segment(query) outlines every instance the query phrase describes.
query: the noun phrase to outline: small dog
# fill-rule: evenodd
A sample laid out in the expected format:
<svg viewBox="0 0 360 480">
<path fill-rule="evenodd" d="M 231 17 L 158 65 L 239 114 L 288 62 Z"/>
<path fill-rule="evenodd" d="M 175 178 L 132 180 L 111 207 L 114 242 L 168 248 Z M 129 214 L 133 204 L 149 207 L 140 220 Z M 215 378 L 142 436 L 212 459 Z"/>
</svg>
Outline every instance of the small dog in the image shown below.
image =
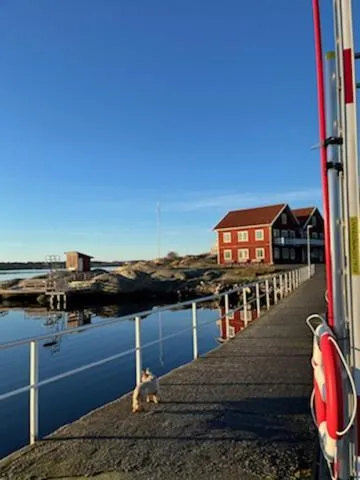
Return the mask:
<svg viewBox="0 0 360 480">
<path fill-rule="evenodd" d="M 158 380 L 156 376 L 148 369 L 142 371 L 141 382 L 134 390 L 132 398 L 132 412 L 134 413 L 143 410 L 142 402 L 146 397 L 146 401 L 148 404 L 151 400 L 155 403 L 159 403 L 160 399 L 160 393 Z"/>
</svg>

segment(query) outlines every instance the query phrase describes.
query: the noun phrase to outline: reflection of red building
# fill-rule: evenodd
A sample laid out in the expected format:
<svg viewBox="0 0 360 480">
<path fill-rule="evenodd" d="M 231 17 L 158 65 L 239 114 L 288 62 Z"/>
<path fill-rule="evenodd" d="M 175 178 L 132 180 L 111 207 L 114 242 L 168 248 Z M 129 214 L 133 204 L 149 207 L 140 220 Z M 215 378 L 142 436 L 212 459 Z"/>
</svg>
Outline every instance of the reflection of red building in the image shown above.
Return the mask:
<svg viewBox="0 0 360 480">
<path fill-rule="evenodd" d="M 248 325 L 245 324 L 257 318 L 257 308 L 250 310 L 250 305 L 248 306 L 249 310 L 247 312 L 247 319 L 244 318 L 244 312 L 243 308 L 232 313 L 227 317 L 229 318 L 228 323 L 229 327 L 228 338 L 231 338 L 241 331 Z M 225 307 L 219 308 L 220 318 L 217 323 L 219 327 L 220 332 L 219 341 L 221 342 L 227 340 L 227 324 L 225 316 Z"/>
</svg>

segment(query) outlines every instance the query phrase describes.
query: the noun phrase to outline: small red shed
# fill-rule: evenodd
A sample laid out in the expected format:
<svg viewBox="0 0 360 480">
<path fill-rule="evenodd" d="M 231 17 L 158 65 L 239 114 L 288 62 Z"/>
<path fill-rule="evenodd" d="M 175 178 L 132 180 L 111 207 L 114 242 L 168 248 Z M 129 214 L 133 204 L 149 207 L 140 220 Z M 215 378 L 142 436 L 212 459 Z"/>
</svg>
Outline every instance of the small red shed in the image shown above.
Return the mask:
<svg viewBox="0 0 360 480">
<path fill-rule="evenodd" d="M 91 259 L 94 257 L 75 251 L 70 252 L 65 252 L 66 258 L 66 269 L 71 271 L 84 272 L 89 272 L 91 269 Z"/>
</svg>

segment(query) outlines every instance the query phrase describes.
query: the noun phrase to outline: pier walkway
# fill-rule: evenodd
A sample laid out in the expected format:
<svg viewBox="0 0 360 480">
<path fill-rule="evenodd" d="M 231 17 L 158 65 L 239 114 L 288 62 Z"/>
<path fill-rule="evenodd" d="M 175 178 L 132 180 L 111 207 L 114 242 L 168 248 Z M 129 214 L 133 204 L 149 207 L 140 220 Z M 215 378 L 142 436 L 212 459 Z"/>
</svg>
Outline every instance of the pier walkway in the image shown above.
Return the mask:
<svg viewBox="0 0 360 480">
<path fill-rule="evenodd" d="M 168 374 L 161 379 L 161 404 L 151 404 L 144 413 L 132 414 L 130 394 L 93 412 L 42 440 L 32 447 L 27 447 L 0 461 L 0 479 L 74 479 L 91 478 L 96 480 L 163 479 L 237 479 L 242 480 L 311 478 L 310 470 L 314 461 L 316 432 L 313 428 L 308 406 L 312 380 L 310 364 L 312 337 L 304 321 L 309 314 L 323 312 L 325 308 L 324 295 L 325 286 L 323 269 L 319 266 L 316 275 L 271 309 L 236 337 L 199 359 Z"/>
</svg>

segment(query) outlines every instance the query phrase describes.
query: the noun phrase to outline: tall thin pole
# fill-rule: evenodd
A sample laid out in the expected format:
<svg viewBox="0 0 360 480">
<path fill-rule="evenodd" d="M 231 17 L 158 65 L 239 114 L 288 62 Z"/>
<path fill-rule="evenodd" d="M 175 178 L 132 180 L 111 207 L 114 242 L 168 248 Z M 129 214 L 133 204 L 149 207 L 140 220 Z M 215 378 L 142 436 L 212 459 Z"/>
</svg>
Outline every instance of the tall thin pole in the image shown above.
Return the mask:
<svg viewBox="0 0 360 480">
<path fill-rule="evenodd" d="M 160 221 L 161 223 L 160 214 L 160 204 L 158 201 L 157 206 L 157 256 L 159 260 L 161 257 L 161 238 Z"/>
<path fill-rule="evenodd" d="M 313 226 L 309 225 L 307 227 L 307 252 L 308 270 L 308 276 L 310 279 L 311 275 L 311 259 L 310 240 L 310 230 L 312 227 Z"/>
<path fill-rule="evenodd" d="M 326 283 L 328 296 L 327 315 L 327 320 L 331 328 L 334 324 L 333 311 L 333 300 L 331 255 L 330 232 L 330 223 L 328 182 L 327 173 L 327 158 L 326 135 L 325 93 L 324 84 L 323 58 L 322 49 L 321 28 L 319 0 L 312 0 L 313 9 L 314 31 L 315 42 L 316 68 L 318 103 L 319 131 L 320 143 L 320 153 L 323 201 L 324 219 L 325 258 L 326 274 Z"/>
</svg>

